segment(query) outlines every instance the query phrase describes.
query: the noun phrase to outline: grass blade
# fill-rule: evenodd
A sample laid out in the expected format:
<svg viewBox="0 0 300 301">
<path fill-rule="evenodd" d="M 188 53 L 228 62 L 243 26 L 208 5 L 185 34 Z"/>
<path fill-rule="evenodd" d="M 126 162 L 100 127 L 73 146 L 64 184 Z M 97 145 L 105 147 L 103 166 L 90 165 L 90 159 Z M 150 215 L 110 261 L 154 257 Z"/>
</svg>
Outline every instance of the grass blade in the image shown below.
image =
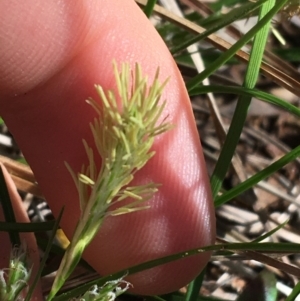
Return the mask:
<svg viewBox="0 0 300 301">
<path fill-rule="evenodd" d="M 251 97 L 247 96 L 241 96 L 238 101 L 228 134 L 225 141 L 214 171 L 211 177 L 211 185 L 214 197 L 216 196 L 222 184 L 238 142 L 247 115 L 247 111 L 251 101 Z M 270 20 L 265 23 L 263 28 L 256 34 L 251 52 L 248 66 L 243 86 L 246 88 L 252 88 L 255 86 L 259 72 L 264 50 L 268 35 L 270 23 Z M 273 8 L 275 1 L 271 0 L 262 5 L 260 13 L 260 17 L 261 21 L 248 32 L 245 36 L 251 32 L 258 24 L 268 16 L 281 8 L 280 3 L 283 7 L 285 1 L 279 2 Z M 237 44 L 236 43 L 232 48 Z"/>
<path fill-rule="evenodd" d="M 209 251 L 256 251 L 260 252 L 281 253 L 300 253 L 300 245 L 295 243 L 227 243 L 223 244 L 213 245 L 201 248 L 194 249 L 186 251 L 149 261 L 132 267 L 113 274 L 96 280 L 91 281 L 62 294 L 53 298 L 53 301 L 65 301 L 71 298 L 78 296 L 87 290 L 92 286 L 96 284 L 100 286 L 109 281 L 120 278 L 126 275 L 137 273 L 142 271 L 148 269 L 170 262 L 201 253 Z M 292 267 L 296 272 L 300 275 L 299 269 Z"/>
<path fill-rule="evenodd" d="M 202 72 L 189 81 L 187 82 L 186 86 L 189 92 L 193 89 L 205 79 L 220 67 L 226 63 L 230 58 L 234 56 L 236 52 L 252 39 L 262 27 L 269 23 L 274 16 L 285 4 L 288 0 L 279 0 L 276 4 L 258 23 L 229 49 L 224 53 L 212 64 Z"/>
<path fill-rule="evenodd" d="M 299 281 L 293 289 L 291 293 L 286 299 L 286 301 L 293 301 L 299 296 L 300 292 L 300 283 Z"/>
<path fill-rule="evenodd" d="M 201 86 L 194 89 L 190 94 L 190 96 L 209 93 L 224 93 L 241 95 L 246 96 L 255 97 L 263 101 L 279 107 L 293 114 L 298 117 L 300 117 L 300 109 L 292 104 L 284 100 L 265 92 L 254 89 L 247 88 L 243 87 L 233 86 L 228 86 L 209 85 L 205 86 Z"/>
<path fill-rule="evenodd" d="M 235 21 L 239 19 L 242 19 L 250 15 L 257 9 L 265 2 L 268 0 L 262 0 L 254 3 L 247 3 L 243 6 L 232 9 L 228 14 L 222 15 L 219 22 L 218 22 L 209 28 L 204 32 L 200 34 L 199 34 L 194 37 L 171 49 L 171 53 L 174 55 L 178 52 L 182 51 L 189 46 L 207 37 L 211 34 L 216 32 L 222 28 L 226 27 L 226 26 L 231 24 Z"/>
<path fill-rule="evenodd" d="M 223 204 L 246 191 L 248 189 L 252 187 L 259 182 L 271 175 L 278 170 L 290 162 L 294 160 L 298 157 L 300 156 L 300 145 L 293 150 L 266 168 L 257 173 L 242 183 L 231 189 L 231 190 L 224 193 L 220 196 L 215 198 L 215 206 L 218 207 Z"/>
<path fill-rule="evenodd" d="M 158 0 L 148 0 L 146 5 L 144 9 L 144 12 L 149 19 L 153 11 L 155 5 L 157 1 Z"/>
<path fill-rule="evenodd" d="M 196 300 L 198 299 L 200 288 L 201 288 L 204 277 L 206 270 L 206 268 L 202 270 L 202 271 L 195 279 L 195 280 L 190 283 L 188 287 L 187 292 L 185 296 L 185 301 Z"/>
</svg>

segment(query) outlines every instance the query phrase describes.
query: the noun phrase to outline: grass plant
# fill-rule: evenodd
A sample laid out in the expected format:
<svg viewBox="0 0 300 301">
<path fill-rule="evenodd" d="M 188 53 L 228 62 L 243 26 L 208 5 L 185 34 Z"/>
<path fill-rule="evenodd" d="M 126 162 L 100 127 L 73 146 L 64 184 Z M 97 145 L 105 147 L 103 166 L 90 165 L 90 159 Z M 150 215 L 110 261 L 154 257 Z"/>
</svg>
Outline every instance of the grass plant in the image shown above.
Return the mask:
<svg viewBox="0 0 300 301">
<path fill-rule="evenodd" d="M 230 171 L 233 158 L 238 149 L 251 102 L 254 97 L 263 102 L 270 103 L 288 114 L 293 115 L 299 120 L 300 110 L 296 105 L 263 90 L 259 84 L 262 75 L 271 82 L 300 97 L 300 81 L 295 77 L 296 70 L 285 65 L 280 69 L 280 58 L 273 56 L 267 51 L 269 43 L 272 19 L 279 15 L 282 22 L 300 13 L 299 2 L 292 0 L 261 0 L 255 2 L 220 0 L 210 7 L 206 6 L 199 2 L 196 10 L 187 0 L 186 18 L 178 17 L 165 9 L 152 0 L 136 0 L 148 17 L 161 17 L 157 28 L 168 45 L 186 80 L 186 87 L 192 99 L 206 93 L 238 95 L 238 101 L 232 117 L 225 141 L 219 141 L 220 149 L 211 176 L 211 183 L 216 209 L 231 201 L 237 206 L 251 207 L 244 196 L 246 191 L 252 191 L 258 183 L 269 178 L 274 174 L 280 177 L 280 172 L 285 166 L 300 156 L 300 146 L 293 149 L 283 148 L 285 153 L 265 167 L 257 170 L 250 176 L 229 188 L 224 181 Z M 141 264 L 108 276 L 84 283 L 61 294 L 57 293 L 78 263 L 84 250 L 100 227 L 105 216 L 129 213 L 132 211 L 145 209 L 141 202 L 152 197 L 158 186 L 154 183 L 141 187 L 123 187 L 129 184 L 135 171 L 143 167 L 153 154 L 150 150 L 155 136 L 169 129 L 169 124 L 155 125 L 165 106 L 158 107 L 157 102 L 166 83 L 159 84 L 156 76 L 150 92 L 149 106 L 156 109 L 147 121 L 149 107 L 144 107 L 141 98 L 146 97 L 145 90 L 147 83 L 138 65 L 135 70 L 136 80 L 133 90 L 137 92 L 129 100 L 127 95 L 129 72 L 128 66 L 124 65 L 120 76 L 115 65 L 116 81 L 124 102 L 124 115 L 120 115 L 113 94 L 105 94 L 101 87 L 96 88 L 106 110 L 101 110 L 93 100 L 88 100 L 100 116 L 91 126 L 100 157 L 107 158 L 101 170 L 96 170 L 93 153 L 88 145 L 84 143 L 90 165 L 82 168 L 82 173 L 76 176 L 68 166 L 78 190 L 81 202 L 82 218 L 79 222 L 70 246 L 67 250 L 53 287 L 47 300 L 64 301 L 84 295 L 84 300 L 113 300 L 127 289 L 119 288 L 125 274 L 131 274 L 189 256 L 208 251 L 212 251 L 220 257 L 234 261 L 236 255 L 255 260 L 294 276 L 295 284 L 292 291 L 287 297 L 288 301 L 294 300 L 300 292 L 300 268 L 279 260 L 275 257 L 284 254 L 298 254 L 300 250 L 299 243 L 275 242 L 260 242 L 270 237 L 277 231 L 288 228 L 289 220 L 252 239 L 238 242 L 220 239 L 219 243 L 211 246 L 190 250 Z M 221 301 L 226 299 L 209 297 L 200 294 L 209 266 L 188 286 L 186 295 L 176 293 L 165 296 L 159 296 L 156 300 L 200 301 L 207 300 Z M 204 79 L 216 77 L 220 68 L 230 67 L 230 64 L 244 66 L 245 74 L 241 84 L 203 85 Z M 218 57 L 212 62 L 205 62 L 205 70 L 196 74 L 190 57 L 185 51 L 186 47 L 196 43 L 199 47 L 199 56 L 203 47 L 211 44 Z M 53 223 L 49 222 L 44 224 L 42 229 L 37 225 L 24 226 L 16 224 L 9 204 L 6 210 L 6 223 L 1 223 L 0 228 L 11 233 L 11 239 L 14 243 L 20 241 L 15 230 L 36 232 L 53 228 Z M 232 24 L 241 18 L 245 19 L 257 15 L 257 23 L 232 44 L 219 36 L 219 29 L 226 28 L 234 35 Z M 265 294 L 260 300 L 283 300 L 275 292 L 276 281 L 273 275 L 263 273 L 260 278 Z M 110 211 L 111 201 L 115 196 L 121 202 L 129 195 L 137 201 Z M 116 167 L 121 162 L 128 167 L 118 178 Z M 219 5 L 227 6 L 228 13 L 222 14 L 219 9 L 213 11 Z M 108 132 L 102 131 L 104 122 L 111 127 Z M 140 149 L 137 141 L 150 141 Z M 4 194 L 3 180 L 0 176 L 1 190 Z M 287 48 L 283 58 L 289 57 L 289 52 Z M 248 300 L 242 294 L 238 301 Z M 98 212 L 91 219 L 90 212 Z M 90 189 L 96 191 L 90 195 Z M 103 187 L 110 188 L 104 192 Z M 1 198 L 8 200 L 7 195 Z M 127 139 L 135 137 L 135 141 Z M 239 204 L 238 199 L 244 200 Z"/>
</svg>

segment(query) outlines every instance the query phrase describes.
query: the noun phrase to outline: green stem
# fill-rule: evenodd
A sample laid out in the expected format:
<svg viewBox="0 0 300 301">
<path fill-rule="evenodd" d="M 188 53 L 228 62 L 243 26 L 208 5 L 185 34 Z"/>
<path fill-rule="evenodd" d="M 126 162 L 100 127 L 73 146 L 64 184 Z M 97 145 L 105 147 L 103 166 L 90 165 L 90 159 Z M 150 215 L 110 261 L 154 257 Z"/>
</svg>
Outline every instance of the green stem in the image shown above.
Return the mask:
<svg viewBox="0 0 300 301">
<path fill-rule="evenodd" d="M 90 243 L 100 227 L 102 223 L 104 216 L 100 218 L 97 210 L 93 210 L 94 204 L 88 203 L 76 227 L 74 234 L 70 243 L 65 253 L 56 275 L 53 285 L 46 301 L 51 301 L 57 293 L 74 270 L 80 260 L 85 249 Z"/>
</svg>

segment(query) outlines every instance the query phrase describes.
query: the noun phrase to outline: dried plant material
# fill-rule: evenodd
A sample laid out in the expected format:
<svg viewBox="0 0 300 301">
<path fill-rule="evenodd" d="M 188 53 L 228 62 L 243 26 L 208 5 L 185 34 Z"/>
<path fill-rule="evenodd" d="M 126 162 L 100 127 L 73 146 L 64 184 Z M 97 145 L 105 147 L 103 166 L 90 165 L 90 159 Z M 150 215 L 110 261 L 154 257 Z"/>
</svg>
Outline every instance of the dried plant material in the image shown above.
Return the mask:
<svg viewBox="0 0 300 301">
<path fill-rule="evenodd" d="M 298 0 L 292 0 L 288 1 L 284 7 L 283 6 L 282 13 L 283 17 L 290 19 L 295 16 L 299 16 L 300 14 L 300 4 Z"/>
</svg>

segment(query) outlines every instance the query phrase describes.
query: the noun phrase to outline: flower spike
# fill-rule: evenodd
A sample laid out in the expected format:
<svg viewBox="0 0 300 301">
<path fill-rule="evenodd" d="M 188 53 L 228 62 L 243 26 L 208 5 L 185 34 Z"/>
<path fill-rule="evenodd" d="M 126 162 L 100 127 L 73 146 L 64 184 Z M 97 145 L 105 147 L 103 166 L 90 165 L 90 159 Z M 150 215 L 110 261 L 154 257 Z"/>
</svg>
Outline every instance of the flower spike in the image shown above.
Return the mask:
<svg viewBox="0 0 300 301">
<path fill-rule="evenodd" d="M 87 168 L 83 166 L 81 173 L 75 174 L 66 162 L 66 165 L 72 176 L 79 194 L 81 210 L 81 217 L 77 224 L 73 237 L 60 266 L 50 293 L 47 300 L 51 300 L 62 286 L 65 281 L 70 275 L 79 261 L 84 250 L 94 237 L 101 226 L 105 217 L 129 213 L 150 208 L 140 204 L 149 200 L 158 189 L 158 184 L 152 182 L 142 186 L 129 186 L 136 172 L 144 166 L 154 156 L 155 152 L 151 150 L 155 137 L 169 130 L 172 126 L 164 120 L 158 124 L 158 120 L 162 120 L 165 103 L 160 104 L 160 98 L 167 81 L 160 83 L 158 79 L 159 73 L 158 69 L 151 85 L 149 87 L 147 77 L 143 76 L 140 65 L 137 63 L 132 74 L 129 64 L 122 64 L 120 74 L 115 61 L 113 64 L 118 93 L 117 95 L 112 91 L 105 92 L 101 86 L 97 85 L 95 87 L 101 101 L 100 103 L 90 98 L 86 101 L 95 109 L 98 115 L 90 125 L 93 136 L 98 153 L 102 160 L 100 171 L 96 166 L 94 158 L 94 150 L 83 140 L 89 163 Z M 116 203 L 120 204 L 117 208 L 111 209 L 111 205 Z M 122 205 L 123 201 L 128 198 L 132 200 Z M 120 103 L 116 100 L 120 98 Z"/>
</svg>

